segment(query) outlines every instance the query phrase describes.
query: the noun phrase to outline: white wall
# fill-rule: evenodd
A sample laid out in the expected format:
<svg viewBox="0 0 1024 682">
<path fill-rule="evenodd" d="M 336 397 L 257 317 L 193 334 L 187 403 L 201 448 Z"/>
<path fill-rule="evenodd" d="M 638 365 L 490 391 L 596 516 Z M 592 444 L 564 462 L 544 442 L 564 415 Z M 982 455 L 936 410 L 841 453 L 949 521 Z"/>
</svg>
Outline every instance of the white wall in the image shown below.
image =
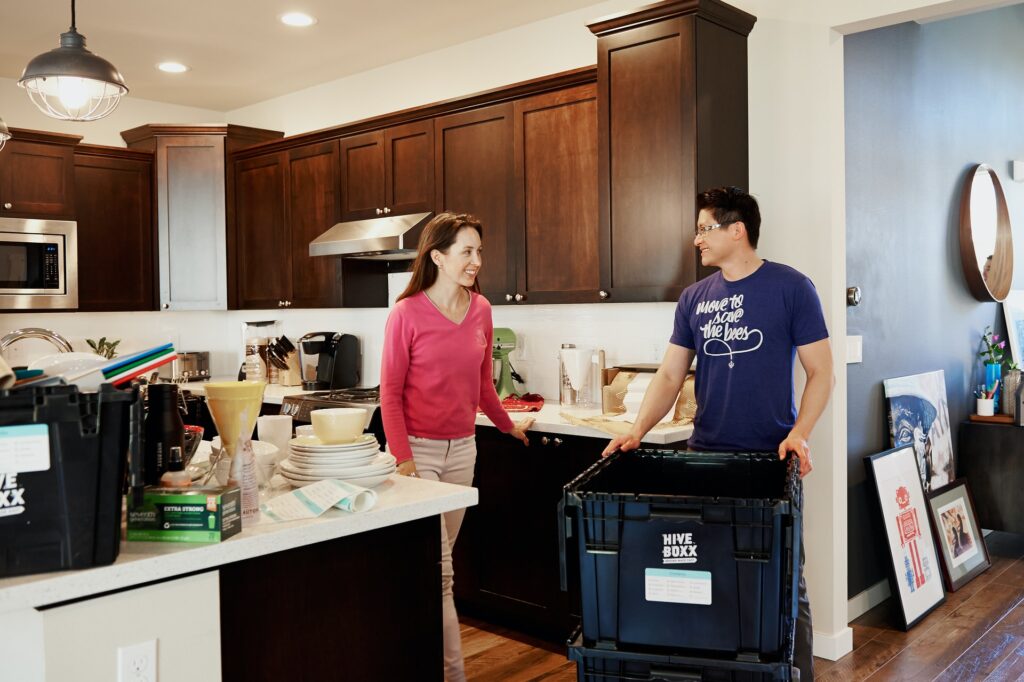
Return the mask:
<svg viewBox="0 0 1024 682">
<path fill-rule="evenodd" d="M 118 146 L 126 146 L 120 135 L 121 131 L 150 123 L 224 123 L 226 119 L 223 112 L 138 99 L 130 95 L 123 99 L 113 113 L 101 120 L 92 122 L 65 122 L 47 117 L 38 110 L 15 79 L 0 78 L 0 116 L 8 126 L 83 136 L 84 143 Z"/>
</svg>

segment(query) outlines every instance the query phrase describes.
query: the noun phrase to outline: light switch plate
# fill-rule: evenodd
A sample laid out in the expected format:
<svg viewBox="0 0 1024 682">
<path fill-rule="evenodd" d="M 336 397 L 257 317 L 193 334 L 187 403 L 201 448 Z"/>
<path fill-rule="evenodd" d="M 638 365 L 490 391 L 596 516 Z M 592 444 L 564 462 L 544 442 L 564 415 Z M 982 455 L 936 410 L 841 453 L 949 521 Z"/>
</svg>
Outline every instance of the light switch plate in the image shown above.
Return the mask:
<svg viewBox="0 0 1024 682">
<path fill-rule="evenodd" d="M 147 641 L 118 648 L 118 682 L 157 682 L 157 639 Z"/>
<path fill-rule="evenodd" d="M 846 337 L 846 363 L 851 364 L 862 363 L 862 336 L 858 335 Z"/>
</svg>

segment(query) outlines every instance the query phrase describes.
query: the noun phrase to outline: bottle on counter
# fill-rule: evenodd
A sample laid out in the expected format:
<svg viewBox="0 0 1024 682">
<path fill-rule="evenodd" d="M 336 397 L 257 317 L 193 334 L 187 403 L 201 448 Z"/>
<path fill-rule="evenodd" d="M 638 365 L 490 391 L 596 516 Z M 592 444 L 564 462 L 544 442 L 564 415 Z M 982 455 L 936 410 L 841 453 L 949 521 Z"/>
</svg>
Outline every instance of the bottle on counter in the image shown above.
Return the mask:
<svg viewBox="0 0 1024 682">
<path fill-rule="evenodd" d="M 178 406 L 178 386 L 174 384 L 150 384 L 147 390 L 148 409 L 144 425 L 143 434 L 144 464 L 143 469 L 145 485 L 158 485 L 164 472 L 167 471 L 171 447 L 184 448 L 184 426 Z"/>
<path fill-rule="evenodd" d="M 160 486 L 166 488 L 184 488 L 191 487 L 191 476 L 185 470 L 182 454 L 182 449 L 177 446 L 171 446 L 170 451 L 168 469 L 161 477 L 160 482 Z"/>
<path fill-rule="evenodd" d="M 263 381 L 266 377 L 266 366 L 265 357 L 267 340 L 263 337 L 251 337 L 246 340 L 244 369 L 245 371 L 245 379 L 251 381 Z"/>
</svg>

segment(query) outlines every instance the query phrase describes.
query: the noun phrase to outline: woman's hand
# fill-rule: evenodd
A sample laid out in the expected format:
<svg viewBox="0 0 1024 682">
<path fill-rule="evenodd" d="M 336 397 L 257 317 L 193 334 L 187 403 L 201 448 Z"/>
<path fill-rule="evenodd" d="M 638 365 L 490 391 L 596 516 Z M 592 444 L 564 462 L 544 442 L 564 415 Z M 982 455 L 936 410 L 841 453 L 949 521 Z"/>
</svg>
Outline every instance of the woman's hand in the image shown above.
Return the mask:
<svg viewBox="0 0 1024 682">
<path fill-rule="evenodd" d="M 523 419 L 515 425 L 515 428 L 508 432 L 508 434 L 522 441 L 525 446 L 529 446 L 529 439 L 526 433 L 536 420 L 532 417 L 528 417 Z"/>
<path fill-rule="evenodd" d="M 395 471 L 400 475 L 414 477 L 418 477 L 418 474 L 414 460 L 411 458 L 398 464 Z"/>
</svg>

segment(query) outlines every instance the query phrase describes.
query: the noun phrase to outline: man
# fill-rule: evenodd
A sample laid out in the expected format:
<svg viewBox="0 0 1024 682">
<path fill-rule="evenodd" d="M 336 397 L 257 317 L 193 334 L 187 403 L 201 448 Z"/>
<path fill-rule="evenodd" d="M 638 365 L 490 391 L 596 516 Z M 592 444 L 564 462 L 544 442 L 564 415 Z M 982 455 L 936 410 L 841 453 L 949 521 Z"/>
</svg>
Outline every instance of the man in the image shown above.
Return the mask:
<svg viewBox="0 0 1024 682">
<path fill-rule="evenodd" d="M 777 451 L 781 458 L 792 452 L 799 457 L 801 478 L 812 470 L 808 437 L 828 402 L 833 387 L 832 356 L 820 301 L 811 281 L 793 268 L 761 259 L 756 252 L 761 218 L 756 199 L 736 187 L 710 189 L 697 196 L 698 217 L 694 243 L 704 264 L 721 270 L 685 289 L 676 308 L 673 335 L 660 367 L 648 388 L 631 433 L 612 439 L 603 454 L 636 449 L 642 437 L 673 407 L 692 360 L 697 356 L 695 386 L 697 409 L 688 449 L 696 451 Z M 794 663 L 804 681 L 813 679 L 812 630 L 801 555 L 801 569 Z M 798 357 L 807 377 L 798 412 L 795 408 L 793 380 L 794 356 Z"/>
</svg>

